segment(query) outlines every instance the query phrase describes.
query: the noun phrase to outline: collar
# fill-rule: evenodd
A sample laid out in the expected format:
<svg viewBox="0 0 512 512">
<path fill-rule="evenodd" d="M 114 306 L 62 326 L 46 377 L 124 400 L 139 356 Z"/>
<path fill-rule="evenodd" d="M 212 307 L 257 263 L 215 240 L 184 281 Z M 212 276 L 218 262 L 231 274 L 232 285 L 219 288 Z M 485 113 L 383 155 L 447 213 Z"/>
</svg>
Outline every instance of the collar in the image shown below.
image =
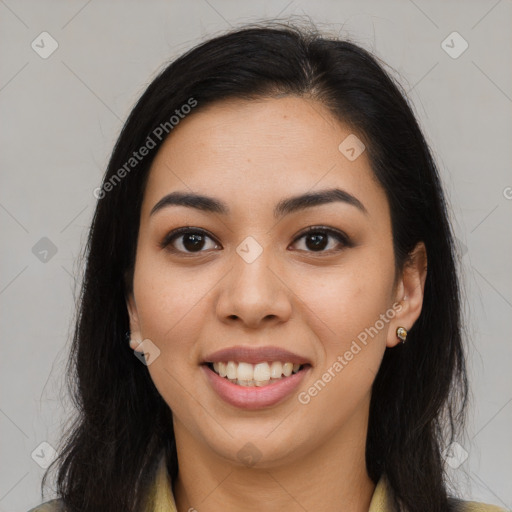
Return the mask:
<svg viewBox="0 0 512 512">
<path fill-rule="evenodd" d="M 147 512 L 178 512 L 172 491 L 172 483 L 166 467 L 165 456 L 162 456 L 159 463 L 150 501 L 149 507 Z M 391 495 L 386 477 L 382 475 L 375 488 L 370 504 L 368 512 L 392 512 Z"/>
</svg>

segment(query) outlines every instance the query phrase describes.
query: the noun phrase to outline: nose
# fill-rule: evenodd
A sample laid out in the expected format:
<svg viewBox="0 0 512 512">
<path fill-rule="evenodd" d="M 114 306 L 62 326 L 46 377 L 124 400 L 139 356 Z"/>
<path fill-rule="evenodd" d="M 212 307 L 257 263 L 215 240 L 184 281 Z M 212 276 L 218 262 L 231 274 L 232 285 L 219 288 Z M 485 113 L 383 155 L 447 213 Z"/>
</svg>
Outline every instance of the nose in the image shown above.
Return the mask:
<svg viewBox="0 0 512 512">
<path fill-rule="evenodd" d="M 292 314 L 291 291 L 283 273 L 271 258 L 271 249 L 265 248 L 258 258 L 250 263 L 246 261 L 236 253 L 232 255 L 234 262 L 231 272 L 221 282 L 221 289 L 217 303 L 216 312 L 219 319 L 225 323 L 238 323 L 248 328 L 255 329 L 268 325 L 286 322 Z"/>
</svg>

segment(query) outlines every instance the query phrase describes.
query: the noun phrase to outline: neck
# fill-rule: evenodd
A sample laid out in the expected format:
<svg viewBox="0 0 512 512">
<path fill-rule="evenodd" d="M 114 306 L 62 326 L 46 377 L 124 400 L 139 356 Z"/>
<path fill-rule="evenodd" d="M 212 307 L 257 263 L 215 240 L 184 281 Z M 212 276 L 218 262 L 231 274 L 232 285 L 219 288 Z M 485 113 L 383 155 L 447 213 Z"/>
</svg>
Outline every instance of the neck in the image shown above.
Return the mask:
<svg viewBox="0 0 512 512">
<path fill-rule="evenodd" d="M 202 512 L 227 512 L 243 510 L 249 512 L 265 510 L 269 512 L 303 512 L 307 510 L 321 510 L 325 512 L 368 512 L 375 485 L 367 474 L 365 460 L 366 424 L 363 418 L 354 418 L 356 425 L 346 425 L 323 443 L 316 446 L 305 455 L 292 461 L 267 464 L 265 468 L 241 466 L 219 457 L 190 437 L 183 425 L 175 420 L 175 428 L 179 466 L 179 473 L 173 490 L 178 512 L 186 512 L 198 509 Z"/>
</svg>

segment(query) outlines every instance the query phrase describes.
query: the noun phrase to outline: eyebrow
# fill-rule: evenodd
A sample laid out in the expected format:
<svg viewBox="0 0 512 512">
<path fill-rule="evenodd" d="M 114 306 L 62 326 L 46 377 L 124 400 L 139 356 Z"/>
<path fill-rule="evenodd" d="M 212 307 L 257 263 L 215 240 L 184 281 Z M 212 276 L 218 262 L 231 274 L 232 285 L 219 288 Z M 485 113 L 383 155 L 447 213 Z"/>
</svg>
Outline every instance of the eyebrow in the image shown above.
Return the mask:
<svg viewBox="0 0 512 512">
<path fill-rule="evenodd" d="M 274 217 L 278 218 L 288 214 L 316 206 L 336 202 L 342 202 L 355 207 L 368 216 L 368 211 L 364 206 L 356 197 L 344 190 L 337 188 L 333 188 L 311 193 L 306 193 L 281 200 L 274 208 Z M 183 206 L 197 209 L 203 211 L 225 215 L 229 215 L 230 209 L 226 203 L 216 198 L 198 194 L 185 192 L 175 191 L 161 198 L 153 207 L 150 213 L 150 216 L 163 209 L 170 206 Z"/>
</svg>

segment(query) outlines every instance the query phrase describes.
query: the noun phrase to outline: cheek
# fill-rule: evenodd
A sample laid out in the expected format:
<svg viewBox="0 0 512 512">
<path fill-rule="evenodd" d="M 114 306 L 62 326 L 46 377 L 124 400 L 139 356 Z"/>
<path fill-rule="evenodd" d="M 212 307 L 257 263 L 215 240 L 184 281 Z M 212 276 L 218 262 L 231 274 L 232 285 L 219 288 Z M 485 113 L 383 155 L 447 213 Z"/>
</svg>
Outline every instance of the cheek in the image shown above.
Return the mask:
<svg viewBox="0 0 512 512">
<path fill-rule="evenodd" d="M 189 394 L 186 390 L 190 385 L 190 376 L 197 364 L 197 348 L 194 341 L 200 338 L 202 325 L 198 318 L 205 319 L 208 300 L 208 291 L 212 289 L 214 282 L 210 283 L 206 275 L 199 276 L 173 269 L 154 258 L 145 259 L 140 257 L 140 266 L 136 268 L 134 278 L 134 290 L 142 337 L 150 339 L 159 349 L 159 357 L 147 367 L 153 383 L 170 408 L 180 417 L 189 415 Z"/>
<path fill-rule="evenodd" d="M 388 258 L 377 259 L 372 256 L 365 258 L 363 251 L 342 266 L 334 268 L 328 272 L 304 273 L 296 282 L 298 283 L 297 294 L 307 307 L 305 311 L 309 311 L 312 318 L 316 316 L 324 325 L 323 330 L 328 334 L 324 339 L 324 347 L 327 352 L 344 348 L 362 332 L 374 325 L 389 308 L 394 275 L 389 269 Z M 385 339 L 386 330 L 379 321 L 379 336 Z"/>
<path fill-rule="evenodd" d="M 159 348 L 163 354 L 172 354 L 173 358 L 165 357 L 171 363 L 178 360 L 183 364 L 184 358 L 193 360 L 193 342 L 198 336 L 201 326 L 197 318 L 206 318 L 205 310 L 208 306 L 209 294 L 216 282 L 216 276 L 206 272 L 198 273 L 191 269 L 171 268 L 164 258 L 146 257 L 143 252 L 135 270 L 134 283 L 134 289 L 142 336 L 151 339 Z"/>
<path fill-rule="evenodd" d="M 371 387 L 379 368 L 386 346 L 386 336 L 391 315 L 382 320 L 389 306 L 389 293 L 390 277 L 376 264 L 373 271 L 368 271 L 368 267 L 360 261 L 362 270 L 358 270 L 356 266 L 337 271 L 321 282 L 305 279 L 299 296 L 304 297 L 309 326 L 319 340 L 322 352 L 318 366 L 315 370 L 315 378 L 298 394 L 298 400 L 303 407 L 308 421 L 316 429 L 325 430 L 324 434 L 329 435 L 332 429 L 340 428 L 356 410 L 364 410 L 361 404 L 369 402 Z M 316 418 L 323 417 L 329 409 L 331 422 L 317 426 Z"/>
</svg>

